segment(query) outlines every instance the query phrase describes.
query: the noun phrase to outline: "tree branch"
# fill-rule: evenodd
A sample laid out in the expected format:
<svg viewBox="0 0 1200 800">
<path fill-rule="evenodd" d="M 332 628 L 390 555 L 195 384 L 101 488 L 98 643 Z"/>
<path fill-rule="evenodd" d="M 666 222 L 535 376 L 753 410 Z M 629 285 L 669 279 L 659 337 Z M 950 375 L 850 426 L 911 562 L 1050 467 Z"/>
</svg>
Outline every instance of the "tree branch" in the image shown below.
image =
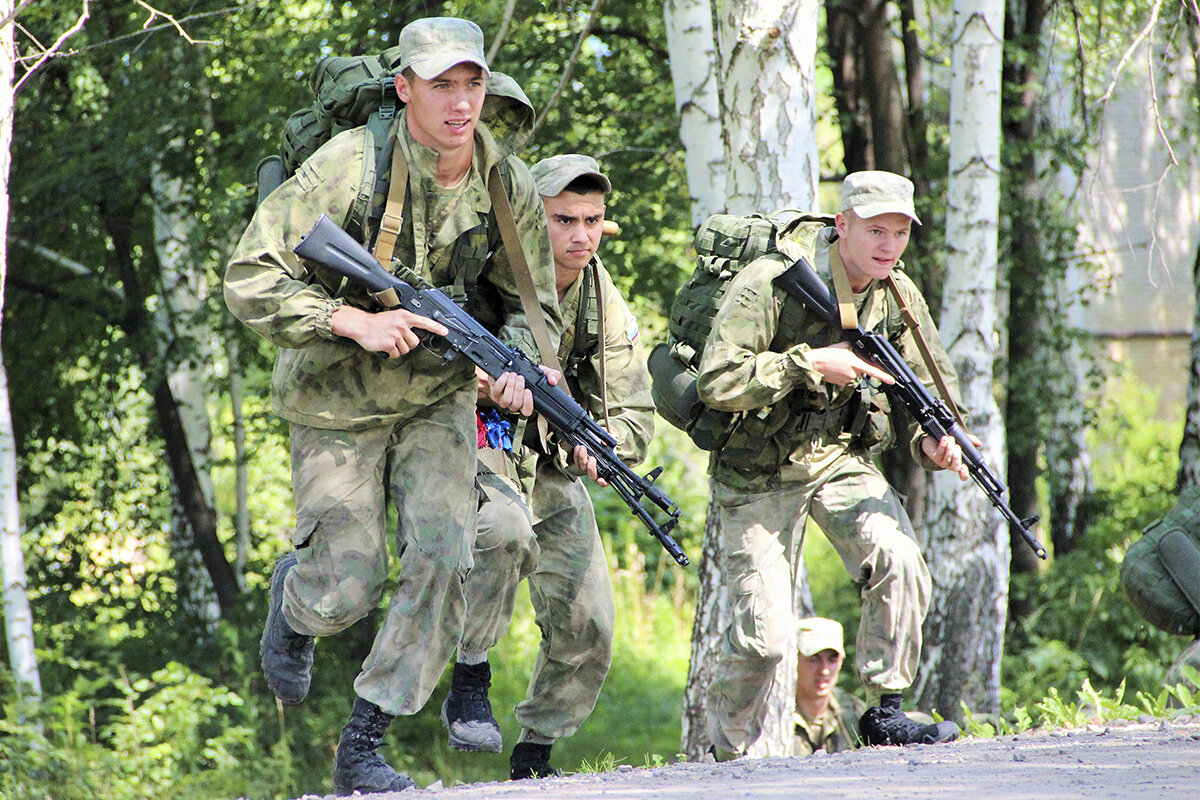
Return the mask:
<svg viewBox="0 0 1200 800">
<path fill-rule="evenodd" d="M 61 35 L 50 48 L 44 51 L 38 59 L 22 76 L 14 85 L 12 90 L 14 97 L 18 92 L 25 81 L 71 37 L 80 31 L 90 15 L 89 4 L 90 0 L 83 0 L 83 8 L 79 18 L 73 26 Z"/>
<path fill-rule="evenodd" d="M 558 85 L 552 96 L 535 122 L 529 138 L 534 136 L 548 115 L 556 105 L 570 79 L 571 74 L 581 52 L 583 45 L 590 33 L 599 13 L 604 0 L 594 0 L 589 17 L 581 32 Z"/>
<path fill-rule="evenodd" d="M 169 22 L 189 44 L 215 44 L 216 40 L 198 40 L 194 39 L 187 33 L 179 22 L 171 15 L 154 8 L 142 0 L 135 0 L 136 3 L 146 9 L 150 12 L 150 16 L 143 26 L 143 30 L 146 30 L 157 16 L 161 16 Z"/>
<path fill-rule="evenodd" d="M 1133 51 L 1151 34 L 1157 23 L 1163 0 L 1155 0 L 1147 23 L 1126 49 L 1113 72 L 1110 82 L 1106 90 L 1098 99 L 1095 105 L 1099 106 L 1108 101 L 1113 93 L 1125 65 L 1132 57 Z"/>
<path fill-rule="evenodd" d="M 493 63 L 498 53 L 511 26 L 512 19 L 515 12 L 515 7 L 517 0 L 507 0 L 507 2 L 500 27 L 496 34 L 492 39 L 492 43 L 487 54 L 487 61 L 490 66 Z"/>
</svg>

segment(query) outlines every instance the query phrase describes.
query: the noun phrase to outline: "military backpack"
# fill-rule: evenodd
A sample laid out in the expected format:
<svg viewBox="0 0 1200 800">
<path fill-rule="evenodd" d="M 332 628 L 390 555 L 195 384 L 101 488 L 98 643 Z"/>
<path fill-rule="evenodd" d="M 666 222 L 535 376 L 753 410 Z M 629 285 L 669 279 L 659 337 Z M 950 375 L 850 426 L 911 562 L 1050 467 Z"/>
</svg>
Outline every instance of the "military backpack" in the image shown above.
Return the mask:
<svg viewBox="0 0 1200 800">
<path fill-rule="evenodd" d="M 1120 575 L 1121 585 L 1133 605 L 1146 620 L 1167 633 L 1200 636 L 1200 486 L 1187 488 L 1181 493 L 1174 507 L 1160 520 L 1147 527 L 1142 536 L 1130 546 L 1122 563 Z"/>
<path fill-rule="evenodd" d="M 724 444 L 739 415 L 707 408 L 699 399 L 696 386 L 697 369 L 703 347 L 731 280 L 746 265 L 759 258 L 779 252 L 779 239 L 784 236 L 812 259 L 817 237 L 821 230 L 833 224 L 833 216 L 784 209 L 771 215 L 711 215 L 698 229 L 694 240 L 697 262 L 693 273 L 678 292 L 671 308 L 668 326 L 669 341 L 654 346 L 648 359 L 652 397 L 660 415 L 672 425 L 686 431 L 700 449 L 713 450 Z"/>
</svg>

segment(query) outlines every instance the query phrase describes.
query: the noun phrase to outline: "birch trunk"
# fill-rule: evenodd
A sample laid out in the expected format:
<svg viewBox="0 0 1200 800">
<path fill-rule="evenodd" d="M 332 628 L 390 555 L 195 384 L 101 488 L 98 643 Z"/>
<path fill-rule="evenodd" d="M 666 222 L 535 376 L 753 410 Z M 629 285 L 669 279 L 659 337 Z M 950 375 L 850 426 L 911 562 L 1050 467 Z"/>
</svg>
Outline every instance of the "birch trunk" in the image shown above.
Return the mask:
<svg viewBox="0 0 1200 800">
<path fill-rule="evenodd" d="M 194 229 L 192 202 L 185 194 L 183 180 L 168 173 L 160 163 L 151 169 L 151 183 L 154 206 L 153 220 L 156 250 L 161 271 L 164 311 L 156 316 L 155 325 L 163 353 L 169 354 L 165 380 L 175 400 L 186 441 L 186 450 L 192 460 L 204 502 L 213 509 L 213 490 L 210 471 L 212 434 L 207 404 L 211 391 L 211 332 L 203 322 L 204 299 L 208 291 L 206 275 L 193 265 L 189 252 L 189 239 Z M 178 583 L 179 601 L 199 619 L 214 622 L 220 618 L 220 607 L 196 543 L 196 536 L 189 523 L 177 486 L 173 484 L 174 501 L 172 553 L 181 576 Z M 177 139 L 167 146 L 167 152 L 183 145 Z"/>
<path fill-rule="evenodd" d="M 972 411 L 969 428 L 984 442 L 983 454 L 994 471 L 1003 475 L 1003 426 L 992 390 L 997 344 L 997 236 L 999 201 L 1000 95 L 1004 0 L 955 0 L 952 61 L 949 194 L 947 220 L 947 275 L 941 329 L 960 380 L 965 406 Z M 960 714 L 960 701 L 978 711 L 999 712 L 1000 665 L 1007 604 L 1009 533 L 973 482 L 960 482 L 957 476 L 942 471 L 933 475 L 924 548 L 933 578 L 933 599 L 924 627 L 924 644 L 916 691 L 919 706 L 950 717 Z"/>
<path fill-rule="evenodd" d="M 718 87 L 727 173 L 725 207 L 731 213 L 769 212 L 782 208 L 816 209 L 818 172 L 814 94 L 814 82 L 818 4 L 815 0 L 753 0 L 716 5 Z M 682 751 L 692 758 L 699 758 L 710 744 L 706 732 L 706 697 L 717 661 L 722 632 L 730 621 L 723 597 L 724 571 L 716 518 L 710 505 L 699 575 L 700 585 L 684 714 Z M 792 755 L 795 669 L 794 653 L 777 670 L 761 738 L 750 750 L 750 755 Z M 794 607 L 799 615 L 811 615 L 812 605 L 801 560 L 798 566 Z"/>
<path fill-rule="evenodd" d="M 719 94 L 712 5 L 708 0 L 664 0 L 664 14 L 677 112 L 680 119 L 680 138 L 685 149 L 693 228 L 698 227 L 708 216 L 725 210 L 726 165 L 721 129 L 721 102 Z"/>
<path fill-rule="evenodd" d="M 0 356 L 0 583 L 2 587 L 4 625 L 10 665 L 16 684 L 17 696 L 21 701 L 40 701 L 42 692 L 35 646 L 32 611 L 26 589 L 27 581 L 21 536 L 21 526 L 18 497 L 16 451 L 11 415 L 6 371 Z M 9 184 L 14 104 L 14 52 L 13 27 L 11 23 L 0 26 L 0 185 L 0 242 L 6 243 L 0 249 L 0 311 L 3 310 L 4 288 L 7 272 L 7 239 L 9 215 Z M 14 9 L 13 0 L 0 0 L 0 20 L 8 20 Z M 18 714 L 23 714 L 24 702 Z"/>
<path fill-rule="evenodd" d="M 815 69 L 816 40 L 819 4 L 816 0 L 749 0 L 719 4 L 717 35 L 723 131 L 727 164 L 726 207 L 731 213 L 744 214 L 774 210 L 786 206 L 815 210 L 819 171 L 816 142 Z"/>
</svg>

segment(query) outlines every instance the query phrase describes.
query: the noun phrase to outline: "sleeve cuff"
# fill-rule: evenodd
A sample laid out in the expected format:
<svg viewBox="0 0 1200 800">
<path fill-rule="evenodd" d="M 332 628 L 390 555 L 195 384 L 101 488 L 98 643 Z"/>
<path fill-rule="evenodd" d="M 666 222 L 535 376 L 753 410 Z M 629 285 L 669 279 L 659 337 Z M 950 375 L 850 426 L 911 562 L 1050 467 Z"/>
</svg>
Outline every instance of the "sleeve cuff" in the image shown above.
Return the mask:
<svg viewBox="0 0 1200 800">
<path fill-rule="evenodd" d="M 332 332 L 332 316 L 335 311 L 344 305 L 344 301 L 339 298 L 328 298 L 320 301 L 313 318 L 314 329 L 320 337 L 329 340 L 334 340 L 340 338 Z"/>
</svg>

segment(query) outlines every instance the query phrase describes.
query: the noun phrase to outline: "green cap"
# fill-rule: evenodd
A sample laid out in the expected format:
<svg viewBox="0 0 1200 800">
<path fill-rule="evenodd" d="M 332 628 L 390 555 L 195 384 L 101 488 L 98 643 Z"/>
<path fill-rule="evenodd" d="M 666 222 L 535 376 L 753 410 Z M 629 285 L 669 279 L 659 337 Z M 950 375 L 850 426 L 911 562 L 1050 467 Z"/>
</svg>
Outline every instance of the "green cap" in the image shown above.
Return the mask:
<svg viewBox="0 0 1200 800">
<path fill-rule="evenodd" d="M 430 80 L 460 63 L 474 63 L 482 69 L 485 76 L 489 74 L 484 51 L 484 38 L 481 29 L 471 21 L 453 17 L 433 17 L 415 20 L 402 29 L 397 46 L 400 51 L 400 57 L 396 68 L 398 72 L 410 67 L 419 78 Z"/>
<path fill-rule="evenodd" d="M 586 175 L 597 176 L 607 194 L 612 188 L 609 180 L 600 170 L 598 163 L 592 157 L 580 154 L 565 154 L 544 159 L 535 164 L 531 169 L 539 194 L 545 197 L 554 197 L 561 193 L 567 185 L 577 178 Z"/>
<path fill-rule="evenodd" d="M 844 657 L 843 636 L 843 629 L 839 622 L 825 618 L 811 617 L 799 621 L 797 631 L 797 645 L 799 653 L 807 658 L 827 649 L 833 650 Z"/>
<path fill-rule="evenodd" d="M 843 182 L 841 211 L 853 210 L 860 218 L 868 218 L 887 213 L 899 213 L 908 216 L 917 224 L 921 224 L 914 207 L 914 187 L 911 181 L 902 176 L 887 171 L 862 171 L 849 174 Z"/>
</svg>

